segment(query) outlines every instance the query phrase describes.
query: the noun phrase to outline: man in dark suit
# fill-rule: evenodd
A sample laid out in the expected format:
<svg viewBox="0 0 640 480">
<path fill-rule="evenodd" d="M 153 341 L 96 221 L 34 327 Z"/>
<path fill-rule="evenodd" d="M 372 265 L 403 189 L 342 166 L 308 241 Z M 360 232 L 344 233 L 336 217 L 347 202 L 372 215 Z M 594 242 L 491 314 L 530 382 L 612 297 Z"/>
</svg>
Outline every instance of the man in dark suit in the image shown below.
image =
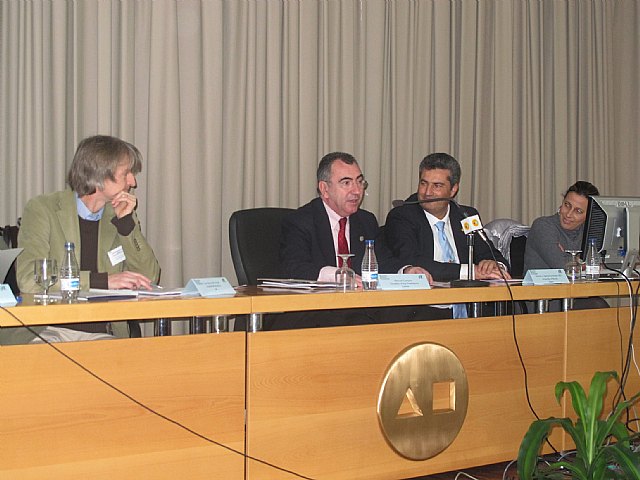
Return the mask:
<svg viewBox="0 0 640 480">
<path fill-rule="evenodd" d="M 479 214 L 474 208 L 457 204 L 453 199 L 458 192 L 461 173 L 460 166 L 456 159 L 445 153 L 433 153 L 423 159 L 419 168 L 419 182 L 417 192 L 409 197 L 404 204 L 391 210 L 386 219 L 385 233 L 388 246 L 401 261 L 428 269 L 436 281 L 449 281 L 462 278 L 468 278 L 468 254 L 467 239 L 460 224 L 465 217 Z M 474 265 L 475 279 L 489 279 L 510 278 L 507 268 L 508 263 L 496 248 L 479 239 L 474 244 Z M 445 238 L 452 251 L 452 255 L 447 256 Z M 443 201 L 431 201 L 442 197 Z"/>
<path fill-rule="evenodd" d="M 348 153 L 334 152 L 323 157 L 317 169 L 318 197 L 290 214 L 283 220 L 281 241 L 281 255 L 282 273 L 284 277 L 324 281 L 334 281 L 337 268 L 341 234 L 346 240 L 349 253 L 355 254 L 350 264 L 357 274 L 357 285 L 361 287 L 361 264 L 364 253 L 364 241 L 374 239 L 380 273 L 423 273 L 431 282 L 431 276 L 426 269 L 401 263 L 385 245 L 383 236 L 379 234 L 378 222 L 373 214 L 360 208 L 367 184 L 355 158 Z M 440 310 L 424 307 L 399 307 L 391 309 L 349 309 L 320 312 L 299 312 L 292 315 L 276 315 L 273 326 L 265 320 L 265 328 L 290 328 L 315 326 L 348 325 L 367 323 L 385 323 L 391 321 L 405 321 L 423 318 L 446 318 Z"/>
<path fill-rule="evenodd" d="M 337 256 L 340 231 L 340 219 L 346 219 L 344 229 L 350 253 L 354 254 L 351 260 L 351 266 L 358 275 L 358 283 L 364 251 L 364 240 L 374 240 L 380 273 L 396 273 L 405 266 L 403 273 L 423 273 L 431 280 L 429 273 L 423 268 L 402 265 L 399 259 L 395 258 L 384 244 L 384 238 L 380 236 L 378 222 L 372 213 L 360 208 L 367 183 L 354 157 L 347 153 L 336 152 L 325 155 L 322 159 L 317 170 L 318 192 L 319 196 L 283 219 L 281 247 L 281 261 L 285 277 L 311 280 L 334 281 L 338 260 Z"/>
</svg>

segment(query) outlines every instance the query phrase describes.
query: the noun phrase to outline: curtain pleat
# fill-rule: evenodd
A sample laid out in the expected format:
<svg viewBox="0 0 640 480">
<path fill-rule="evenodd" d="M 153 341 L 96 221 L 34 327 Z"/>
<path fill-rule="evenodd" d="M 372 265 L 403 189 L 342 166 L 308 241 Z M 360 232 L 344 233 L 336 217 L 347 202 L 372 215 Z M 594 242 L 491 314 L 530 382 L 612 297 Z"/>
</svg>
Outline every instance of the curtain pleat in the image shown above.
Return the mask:
<svg viewBox="0 0 640 480">
<path fill-rule="evenodd" d="M 224 275 L 235 282 L 228 246 L 228 218 L 234 210 L 264 206 L 298 207 L 316 195 L 315 169 L 321 156 L 340 149 L 356 155 L 371 185 L 363 206 L 376 214 L 382 225 L 394 199 L 404 198 L 416 190 L 419 161 L 428 153 L 445 150 L 458 158 L 463 170 L 459 201 L 477 206 L 485 221 L 506 216 L 526 223 L 554 211 L 564 190 L 578 179 L 591 180 L 607 195 L 638 195 L 640 46 L 640 8 L 634 0 L 609 0 L 545 2 L 534 0 L 94 0 L 54 2 L 35 0 L 0 2 L 0 148 L 1 162 L 0 224 L 14 223 L 31 196 L 64 188 L 66 173 L 79 139 L 96 133 L 113 134 L 135 143 L 144 154 L 143 172 L 138 177 L 139 216 L 163 268 L 162 283 L 168 286 L 184 285 L 189 278 Z"/>
</svg>

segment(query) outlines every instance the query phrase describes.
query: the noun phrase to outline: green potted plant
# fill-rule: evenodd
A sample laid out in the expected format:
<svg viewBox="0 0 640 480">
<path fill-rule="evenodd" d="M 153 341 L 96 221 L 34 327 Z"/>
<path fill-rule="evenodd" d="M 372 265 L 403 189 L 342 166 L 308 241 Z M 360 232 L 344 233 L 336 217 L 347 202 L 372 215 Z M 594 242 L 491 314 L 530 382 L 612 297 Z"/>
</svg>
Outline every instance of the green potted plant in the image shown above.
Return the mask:
<svg viewBox="0 0 640 480">
<path fill-rule="evenodd" d="M 618 381 L 617 372 L 596 372 L 591 382 L 588 398 L 579 382 L 559 382 L 555 388 L 555 396 L 559 403 L 565 390 L 570 393 L 573 408 L 577 417 L 575 423 L 569 418 L 550 418 L 533 421 L 520 446 L 517 463 L 519 480 L 564 479 L 595 480 L 615 479 L 640 480 L 640 454 L 632 448 L 631 441 L 637 434 L 632 437 L 620 418 L 623 412 L 640 398 L 640 393 L 625 401 L 621 401 L 607 418 L 600 419 L 608 380 L 613 377 Z M 555 426 L 563 428 L 572 438 L 576 446 L 575 453 L 571 460 L 565 459 L 550 463 L 539 462 L 538 458 L 542 445 Z"/>
</svg>

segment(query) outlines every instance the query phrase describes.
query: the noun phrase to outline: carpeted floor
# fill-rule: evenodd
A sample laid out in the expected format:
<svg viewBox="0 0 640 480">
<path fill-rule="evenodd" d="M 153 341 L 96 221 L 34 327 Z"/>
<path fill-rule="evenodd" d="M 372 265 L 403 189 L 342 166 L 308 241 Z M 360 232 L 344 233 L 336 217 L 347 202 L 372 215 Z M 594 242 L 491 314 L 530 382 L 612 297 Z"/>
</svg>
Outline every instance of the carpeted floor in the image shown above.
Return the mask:
<svg viewBox="0 0 640 480">
<path fill-rule="evenodd" d="M 467 469 L 443 473 L 411 479 L 412 480 L 518 480 L 515 461 L 514 463 L 502 463 Z"/>
</svg>

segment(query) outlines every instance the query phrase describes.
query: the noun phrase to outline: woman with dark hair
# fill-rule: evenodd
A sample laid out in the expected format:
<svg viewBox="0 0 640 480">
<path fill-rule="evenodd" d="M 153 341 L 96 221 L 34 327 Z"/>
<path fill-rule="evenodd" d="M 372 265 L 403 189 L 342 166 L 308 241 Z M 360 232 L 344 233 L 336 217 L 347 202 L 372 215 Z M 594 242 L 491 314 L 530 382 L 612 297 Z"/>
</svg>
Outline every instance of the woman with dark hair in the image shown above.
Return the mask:
<svg viewBox="0 0 640 480">
<path fill-rule="evenodd" d="M 570 187 L 564 195 L 563 200 L 556 214 L 539 218 L 534 221 L 529 232 L 525 251 L 524 268 L 525 275 L 529 269 L 563 268 L 570 258 L 566 250 L 580 250 L 586 216 L 589 195 L 599 195 L 598 189 L 591 183 L 584 181 L 578 181 Z"/>
<path fill-rule="evenodd" d="M 591 183 L 584 181 L 576 181 L 566 192 L 556 214 L 537 218 L 533 223 L 529 232 L 527 240 L 524 261 L 524 275 L 530 269 L 536 269 L 563 268 L 572 256 L 566 252 L 572 250 L 581 250 L 581 245 L 588 204 L 588 196 L 593 195 L 599 195 L 598 189 Z M 605 308 L 609 305 L 602 298 L 596 298 L 574 299 L 574 309 Z M 555 304 L 549 310 L 559 310 Z"/>
</svg>

